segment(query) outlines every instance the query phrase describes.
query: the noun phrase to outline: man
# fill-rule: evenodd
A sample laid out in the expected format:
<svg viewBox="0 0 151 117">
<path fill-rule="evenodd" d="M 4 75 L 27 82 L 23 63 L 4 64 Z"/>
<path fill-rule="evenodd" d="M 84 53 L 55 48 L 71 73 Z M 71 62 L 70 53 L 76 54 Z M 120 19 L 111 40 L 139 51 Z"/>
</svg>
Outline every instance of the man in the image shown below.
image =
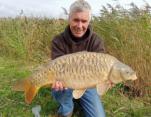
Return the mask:
<svg viewBox="0 0 151 117">
<path fill-rule="evenodd" d="M 102 52 L 104 52 L 105 51 L 103 42 L 102 41 L 92 30 L 91 26 L 89 25 L 91 18 L 91 8 L 89 4 L 86 1 L 82 0 L 77 0 L 79 1 L 75 1 L 70 7 L 70 11 L 69 13 L 68 24 L 69 24 L 66 28 L 64 32 L 56 36 L 52 41 L 52 51 L 51 55 L 52 59 L 54 59 L 58 57 L 63 55 L 80 51 Z M 52 87 L 53 89 L 52 94 L 55 99 L 59 102 L 60 106 L 59 105 L 58 116 L 61 117 L 71 117 L 72 115 L 74 104 L 73 102 L 72 91 L 71 89 L 65 89 L 60 81 L 56 81 L 56 83 L 54 83 Z M 101 103 L 100 98 L 97 94 L 96 89 L 87 89 L 87 90 L 83 96 L 79 99 L 79 102 L 84 112 L 85 116 L 86 117 L 105 117 L 104 109 L 103 108 Z"/>
</svg>

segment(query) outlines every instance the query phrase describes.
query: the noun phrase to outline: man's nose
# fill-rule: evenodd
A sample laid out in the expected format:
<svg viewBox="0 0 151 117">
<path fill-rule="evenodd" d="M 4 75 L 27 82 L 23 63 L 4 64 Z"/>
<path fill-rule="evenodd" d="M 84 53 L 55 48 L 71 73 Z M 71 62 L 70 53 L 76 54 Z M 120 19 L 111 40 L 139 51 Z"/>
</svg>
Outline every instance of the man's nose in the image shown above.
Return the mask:
<svg viewBox="0 0 151 117">
<path fill-rule="evenodd" d="M 80 20 L 77 24 L 78 27 L 81 28 L 82 28 L 82 22 Z"/>
</svg>

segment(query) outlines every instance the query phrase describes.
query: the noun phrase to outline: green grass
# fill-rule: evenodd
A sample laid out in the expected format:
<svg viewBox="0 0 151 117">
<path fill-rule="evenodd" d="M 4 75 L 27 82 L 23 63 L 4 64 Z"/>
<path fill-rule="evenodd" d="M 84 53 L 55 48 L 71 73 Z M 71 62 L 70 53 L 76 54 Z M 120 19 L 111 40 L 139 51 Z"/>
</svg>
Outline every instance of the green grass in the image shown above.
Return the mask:
<svg viewBox="0 0 151 117">
<path fill-rule="evenodd" d="M 151 102 L 150 104 L 151 98 L 149 97 L 145 97 L 141 98 L 135 97 L 136 98 L 123 95 L 123 93 L 119 93 L 119 90 L 117 90 L 117 91 L 113 93 L 112 91 L 108 92 L 103 98 L 104 105 L 106 109 L 107 115 L 107 117 L 150 117 L 151 115 L 150 110 L 151 112 Z"/>
<path fill-rule="evenodd" d="M 42 106 L 42 110 L 41 114 L 44 115 L 41 117 L 43 117 L 50 114 L 53 114 L 57 111 L 54 111 L 54 109 L 56 110 L 57 105 L 50 95 L 50 90 L 48 89 L 41 89 L 40 92 L 36 97 L 32 104 L 30 105 L 25 104 L 24 99 L 24 95 L 22 92 L 18 92 L 12 91 L 11 87 L 12 87 L 14 82 L 19 79 L 24 78 L 30 75 L 32 73 L 29 70 L 31 67 L 20 61 L 15 61 L 11 59 L 2 58 L 1 56 L 0 61 L 0 100 L 0 113 L 1 117 L 32 117 L 31 108 L 36 105 L 40 105 Z"/>
<path fill-rule="evenodd" d="M 12 91 L 11 87 L 16 80 L 27 77 L 31 74 L 31 72 L 34 68 L 34 66 L 32 66 L 23 62 L 18 60 L 14 60 L 6 58 L 1 57 L 0 60 L 0 116 L 3 117 L 33 117 L 31 110 L 31 108 L 37 105 L 41 105 L 42 109 L 41 112 L 41 116 L 44 117 L 54 117 L 57 111 L 58 104 L 53 100 L 50 94 L 50 90 L 49 88 L 45 89 L 45 88 L 41 89 L 36 97 L 30 105 L 26 104 L 24 100 L 24 95 L 22 92 L 18 92 Z M 140 98 L 136 97 L 136 98 L 123 95 L 123 93 L 120 93 L 120 87 L 122 86 L 118 86 L 110 90 L 104 97 L 103 95 L 102 99 L 107 116 L 108 117 L 150 117 L 151 115 L 150 110 L 151 112 L 151 99 L 150 97 L 146 97 Z M 76 113 L 75 117 L 80 117 Z"/>
</svg>

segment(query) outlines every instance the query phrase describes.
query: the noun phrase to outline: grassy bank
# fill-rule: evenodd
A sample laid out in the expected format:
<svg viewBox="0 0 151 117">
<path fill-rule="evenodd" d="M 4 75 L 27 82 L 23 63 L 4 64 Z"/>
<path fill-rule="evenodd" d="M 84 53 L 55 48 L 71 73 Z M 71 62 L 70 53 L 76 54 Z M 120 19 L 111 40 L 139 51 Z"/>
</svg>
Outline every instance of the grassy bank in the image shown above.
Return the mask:
<svg viewBox="0 0 151 117">
<path fill-rule="evenodd" d="M 33 117 L 32 110 L 31 112 L 32 107 L 37 106 L 35 105 L 40 105 L 42 109 L 41 112 L 41 116 L 44 117 L 55 117 L 55 115 L 57 111 L 58 104 L 53 100 L 50 94 L 50 89 L 41 89 L 31 105 L 26 104 L 24 100 L 24 96 L 23 93 L 19 92 L 15 92 L 11 90 L 12 85 L 15 80 L 19 79 L 24 78 L 30 75 L 33 68 L 34 67 L 23 62 L 1 57 L 0 60 L 0 89 L 0 116 L 3 117 Z M 148 96 L 133 98 L 135 97 L 125 96 L 120 89 L 121 88 L 115 87 L 104 96 L 103 95 L 102 99 L 107 116 L 108 117 L 150 117 L 151 115 L 150 111 L 151 109 L 151 98 L 147 97 Z M 77 113 L 74 117 L 79 117 L 81 116 Z"/>
</svg>

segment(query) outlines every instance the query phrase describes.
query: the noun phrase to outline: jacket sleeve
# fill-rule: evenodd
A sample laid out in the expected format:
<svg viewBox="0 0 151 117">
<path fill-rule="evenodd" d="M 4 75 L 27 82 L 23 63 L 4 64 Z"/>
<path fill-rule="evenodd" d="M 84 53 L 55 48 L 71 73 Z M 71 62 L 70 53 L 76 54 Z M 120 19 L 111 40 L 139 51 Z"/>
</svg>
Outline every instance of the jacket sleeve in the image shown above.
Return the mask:
<svg viewBox="0 0 151 117">
<path fill-rule="evenodd" d="M 63 49 L 63 45 L 60 41 L 61 39 L 55 37 L 52 41 L 51 46 L 51 59 L 54 59 L 65 54 L 64 47 Z"/>
<path fill-rule="evenodd" d="M 92 52 L 101 52 L 105 53 L 105 49 L 103 40 L 99 37 L 97 36 L 96 36 L 91 49 Z"/>
</svg>

